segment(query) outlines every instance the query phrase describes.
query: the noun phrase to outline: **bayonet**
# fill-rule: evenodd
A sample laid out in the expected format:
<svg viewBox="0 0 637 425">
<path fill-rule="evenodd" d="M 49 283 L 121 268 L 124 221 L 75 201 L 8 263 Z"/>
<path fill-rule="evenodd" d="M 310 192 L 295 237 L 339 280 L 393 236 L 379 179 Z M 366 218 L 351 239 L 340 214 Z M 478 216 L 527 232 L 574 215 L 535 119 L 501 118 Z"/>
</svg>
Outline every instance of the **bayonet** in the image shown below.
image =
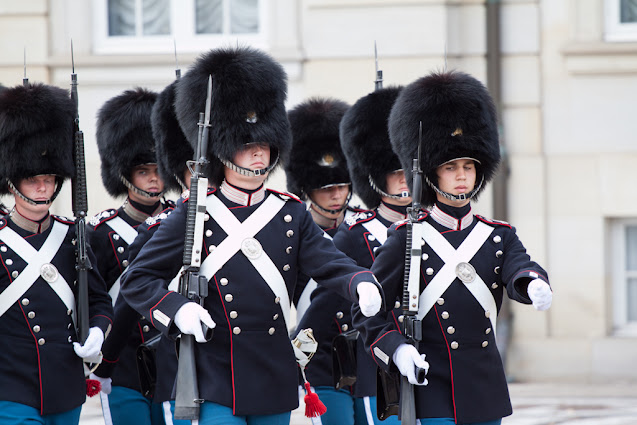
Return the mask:
<svg viewBox="0 0 637 425">
<path fill-rule="evenodd" d="M 23 58 L 23 69 L 24 67 L 23 74 L 23 85 L 26 86 L 28 85 L 28 80 L 26 70 L 26 47 L 24 47 Z"/>
<path fill-rule="evenodd" d="M 382 70 L 379 70 L 378 60 L 377 49 L 376 40 L 374 43 L 375 65 L 375 90 L 379 90 L 383 88 L 383 75 Z"/>
<path fill-rule="evenodd" d="M 178 61 L 176 45 L 176 40 L 172 40 L 174 41 L 174 52 L 176 67 L 175 71 L 176 77 L 176 79 L 180 79 L 181 75 L 181 72 Z"/>
</svg>

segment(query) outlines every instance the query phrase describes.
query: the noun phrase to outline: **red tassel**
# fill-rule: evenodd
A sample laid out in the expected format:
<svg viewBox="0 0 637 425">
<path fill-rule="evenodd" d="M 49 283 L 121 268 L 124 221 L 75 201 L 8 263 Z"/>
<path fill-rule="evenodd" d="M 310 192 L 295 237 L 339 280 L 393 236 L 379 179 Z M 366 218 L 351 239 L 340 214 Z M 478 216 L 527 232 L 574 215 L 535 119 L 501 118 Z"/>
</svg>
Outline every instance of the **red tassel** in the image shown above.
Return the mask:
<svg viewBox="0 0 637 425">
<path fill-rule="evenodd" d="M 306 417 L 316 417 L 320 416 L 326 412 L 327 410 L 326 406 L 321 402 L 317 394 L 311 391 L 310 383 L 306 381 L 304 385 L 307 393 L 304 398 L 304 400 L 306 405 L 305 414 Z"/>
<path fill-rule="evenodd" d="M 86 393 L 88 397 L 92 397 L 98 394 L 101 390 L 101 384 L 99 381 L 91 379 L 86 379 Z"/>
</svg>

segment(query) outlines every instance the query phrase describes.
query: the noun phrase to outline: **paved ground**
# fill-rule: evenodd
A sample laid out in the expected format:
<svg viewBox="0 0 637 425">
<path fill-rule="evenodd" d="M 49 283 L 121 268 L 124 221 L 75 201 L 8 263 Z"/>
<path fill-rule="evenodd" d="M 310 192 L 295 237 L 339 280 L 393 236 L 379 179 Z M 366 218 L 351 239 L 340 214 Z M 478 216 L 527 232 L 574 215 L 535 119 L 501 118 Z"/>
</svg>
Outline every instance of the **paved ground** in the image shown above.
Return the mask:
<svg viewBox="0 0 637 425">
<path fill-rule="evenodd" d="M 504 419 L 503 425 L 637 425 L 637 383 L 631 384 L 618 384 L 609 383 L 601 385 L 547 384 L 511 384 L 510 389 L 514 412 L 512 416 Z M 84 405 L 80 425 L 104 425 L 98 398 L 94 397 Z M 310 425 L 311 421 L 304 417 L 302 409 L 298 409 L 292 413 L 291 425 Z"/>
</svg>

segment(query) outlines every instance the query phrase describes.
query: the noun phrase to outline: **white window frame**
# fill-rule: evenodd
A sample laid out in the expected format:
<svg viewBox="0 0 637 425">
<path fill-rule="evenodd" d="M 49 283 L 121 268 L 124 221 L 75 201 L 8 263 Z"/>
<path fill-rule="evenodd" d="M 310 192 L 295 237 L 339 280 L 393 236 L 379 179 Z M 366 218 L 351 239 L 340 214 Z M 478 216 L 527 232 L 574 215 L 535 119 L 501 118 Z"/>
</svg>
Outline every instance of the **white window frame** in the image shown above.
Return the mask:
<svg viewBox="0 0 637 425">
<path fill-rule="evenodd" d="M 627 266 L 626 261 L 626 227 L 637 225 L 637 218 L 630 219 L 620 219 L 612 221 L 611 230 L 611 247 L 612 285 L 613 283 L 611 309 L 613 316 L 613 334 L 616 336 L 624 336 L 633 337 L 637 336 L 637 321 L 629 322 L 626 299 L 627 291 L 627 278 L 632 277 L 637 278 L 637 270 L 630 273 L 626 270 Z"/>
<path fill-rule="evenodd" d="M 620 23 L 620 0 L 604 0 L 605 29 L 604 36 L 605 41 L 614 42 L 637 42 L 637 22 L 633 23 Z"/>
<path fill-rule="evenodd" d="M 269 0 L 259 0 L 258 5 L 259 32 L 255 34 L 195 34 L 195 0 L 170 0 L 171 26 L 172 34 L 145 37 L 133 36 L 125 36 L 109 37 L 108 32 L 108 0 L 93 0 L 93 44 L 94 54 L 102 55 L 123 54 L 160 54 L 173 53 L 176 45 L 177 53 L 187 53 L 206 51 L 217 46 L 232 45 L 248 45 L 256 48 L 267 49 L 268 19 L 268 12 Z M 224 0 L 224 28 L 229 27 L 229 14 L 227 5 L 232 0 Z M 183 25 L 188 21 L 192 25 Z"/>
</svg>

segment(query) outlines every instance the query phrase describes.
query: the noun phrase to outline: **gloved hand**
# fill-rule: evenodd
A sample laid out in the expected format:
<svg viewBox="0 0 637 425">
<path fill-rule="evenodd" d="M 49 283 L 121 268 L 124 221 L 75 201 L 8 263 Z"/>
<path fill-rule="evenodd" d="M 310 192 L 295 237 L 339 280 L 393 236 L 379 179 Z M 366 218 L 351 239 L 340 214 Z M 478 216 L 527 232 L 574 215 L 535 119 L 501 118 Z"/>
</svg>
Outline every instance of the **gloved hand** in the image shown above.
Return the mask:
<svg viewBox="0 0 637 425">
<path fill-rule="evenodd" d="M 101 348 L 104 341 L 104 334 L 102 330 L 98 327 L 91 327 L 87 338 L 84 344 L 82 345 L 78 342 L 74 342 L 73 345 L 75 351 L 78 356 L 84 359 L 95 358 L 100 352 Z"/>
<path fill-rule="evenodd" d="M 423 386 L 428 384 L 428 380 L 425 378 L 422 382 L 418 382 L 416 375 L 416 367 L 420 368 L 424 370 L 426 375 L 430 366 L 425 360 L 425 354 L 420 354 L 416 348 L 410 344 L 404 343 L 399 345 L 392 357 L 393 362 L 394 362 L 403 376 L 407 377 L 409 382 L 414 385 L 421 385 Z"/>
<path fill-rule="evenodd" d="M 379 312 L 382 302 L 381 296 L 377 286 L 370 282 L 361 282 L 357 287 L 357 292 L 359 299 L 358 301 L 362 314 L 367 317 L 371 317 Z"/>
<path fill-rule="evenodd" d="M 540 279 L 533 279 L 529 284 L 527 290 L 528 295 L 532 302 L 533 307 L 537 310 L 540 311 L 548 310 L 550 308 L 552 301 L 552 291 L 550 287 L 547 283 Z"/>
<path fill-rule="evenodd" d="M 190 334 L 195 336 L 196 341 L 202 343 L 207 342 L 204 335 L 202 327 L 202 323 L 213 329 L 216 325 L 207 310 L 195 302 L 188 302 L 179 309 L 175 315 L 174 322 L 181 332 L 185 334 Z"/>
<path fill-rule="evenodd" d="M 93 373 L 91 373 L 88 379 L 92 379 L 100 382 L 101 386 L 101 392 L 105 394 L 110 394 L 112 389 L 112 379 L 109 377 L 105 378 L 98 376 Z"/>
</svg>

